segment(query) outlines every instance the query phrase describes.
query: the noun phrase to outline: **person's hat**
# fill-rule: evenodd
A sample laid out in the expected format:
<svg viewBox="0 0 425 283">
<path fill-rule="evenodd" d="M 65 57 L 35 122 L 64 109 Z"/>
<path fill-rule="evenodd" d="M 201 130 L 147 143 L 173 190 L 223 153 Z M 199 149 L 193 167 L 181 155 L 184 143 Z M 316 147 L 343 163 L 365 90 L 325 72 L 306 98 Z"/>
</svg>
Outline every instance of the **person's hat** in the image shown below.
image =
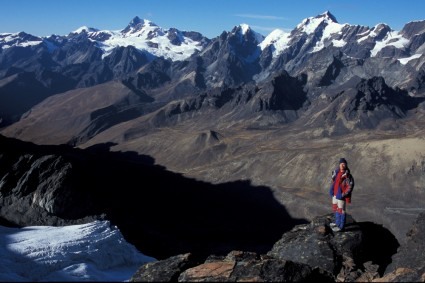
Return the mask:
<svg viewBox="0 0 425 283">
<path fill-rule="evenodd" d="M 343 163 L 347 164 L 347 162 L 345 158 L 340 158 L 339 163 L 339 164 Z"/>
</svg>

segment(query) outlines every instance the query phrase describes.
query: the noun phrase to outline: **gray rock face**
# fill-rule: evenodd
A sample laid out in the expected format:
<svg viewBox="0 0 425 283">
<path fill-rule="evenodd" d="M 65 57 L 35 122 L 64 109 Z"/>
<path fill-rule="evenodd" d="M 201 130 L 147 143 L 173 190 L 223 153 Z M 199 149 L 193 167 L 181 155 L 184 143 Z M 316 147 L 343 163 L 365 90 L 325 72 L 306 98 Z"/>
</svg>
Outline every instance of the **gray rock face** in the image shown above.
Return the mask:
<svg viewBox="0 0 425 283">
<path fill-rule="evenodd" d="M 67 209 L 66 204 L 63 200 L 61 201 L 62 198 L 67 199 L 67 187 L 66 183 L 71 171 L 71 164 L 66 162 L 59 156 L 51 156 L 53 155 L 42 156 L 38 158 L 30 155 L 25 155 L 13 167 L 19 170 L 17 172 L 12 171 L 8 173 L 20 179 L 11 192 L 17 199 L 32 195 L 32 204 L 37 205 L 52 214 L 61 214 Z M 26 163 L 29 167 L 20 177 L 18 172 L 24 168 L 20 163 L 22 162 Z M 2 181 L 6 186 L 10 184 L 9 175 L 5 175 Z M 3 195 L 7 197 L 7 194 L 1 194 Z"/>
<path fill-rule="evenodd" d="M 72 163 L 68 161 L 60 155 L 42 155 L 34 153 L 29 153 L 22 155 L 18 155 L 4 152 L 0 154 L 0 159 L 2 166 L 0 166 L 0 190 L 1 216 L 9 221 L 19 225 L 50 225 L 65 223 L 64 219 L 84 218 L 89 215 L 90 207 L 90 198 L 88 193 L 83 193 L 74 187 L 76 177 L 78 178 L 73 169 Z"/>
<path fill-rule="evenodd" d="M 414 21 L 406 24 L 401 31 L 401 34 L 407 38 L 410 39 L 415 36 L 421 34 L 425 32 L 425 21 Z"/>
<path fill-rule="evenodd" d="M 397 253 L 392 258 L 392 262 L 385 271 L 385 275 L 382 279 L 382 281 L 393 282 L 423 282 L 425 278 L 425 213 L 421 213 L 416 220 L 408 234 L 406 243 L 399 248 Z"/>
</svg>

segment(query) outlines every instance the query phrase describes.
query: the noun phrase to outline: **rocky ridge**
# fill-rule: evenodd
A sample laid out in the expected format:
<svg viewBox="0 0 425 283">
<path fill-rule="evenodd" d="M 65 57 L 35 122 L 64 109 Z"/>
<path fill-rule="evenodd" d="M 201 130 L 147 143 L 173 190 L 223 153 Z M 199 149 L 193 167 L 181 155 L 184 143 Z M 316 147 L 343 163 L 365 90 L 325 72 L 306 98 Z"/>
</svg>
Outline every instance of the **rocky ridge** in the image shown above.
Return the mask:
<svg viewBox="0 0 425 283">
<path fill-rule="evenodd" d="M 372 28 L 338 23 L 334 15 L 328 12 L 305 19 L 289 33 L 275 32 L 266 37 L 260 35 L 247 25 L 241 25 L 212 39 L 208 39 L 196 32 L 185 32 L 174 29 L 165 30 L 153 23 L 136 17 L 122 31 L 102 31 L 91 28 L 82 28 L 65 36 L 54 36 L 43 38 L 29 35 L 23 32 L 18 34 L 1 34 L 0 39 L 0 87 L 4 93 L 0 100 L 8 101 L 9 111 L 1 112 L 1 126 L 7 126 L 19 120 L 20 116 L 47 97 L 67 91 L 95 86 L 117 80 L 122 82 L 136 93 L 143 93 L 151 97 L 155 102 L 171 102 L 177 99 L 189 97 L 216 88 L 235 88 L 243 84 L 271 79 L 283 71 L 294 77 L 305 76 L 305 90 L 310 99 L 316 97 L 329 85 L 339 85 L 355 77 L 368 80 L 374 77 L 383 77 L 389 87 L 403 89 L 413 96 L 423 96 L 423 79 L 424 21 L 410 22 L 399 32 L 381 23 Z M 10 101 L 12 96 L 33 97 L 30 104 L 18 107 L 16 102 Z M 31 95 L 33 84 L 38 84 L 37 96 Z"/>
<path fill-rule="evenodd" d="M 398 242 L 390 232 L 381 226 L 370 222 L 357 222 L 349 216 L 345 232 L 334 232 L 328 227 L 333 215 L 316 216 L 310 224 L 297 225 L 291 230 L 283 234 L 281 238 L 267 254 L 260 254 L 235 250 L 223 256 L 212 255 L 205 259 L 196 258 L 190 253 L 177 255 L 166 259 L 146 264 L 140 267 L 130 280 L 132 282 L 236 282 L 244 281 L 255 282 L 303 282 L 307 281 L 336 282 L 423 282 L 425 274 L 423 260 L 423 236 L 421 223 L 425 218 L 425 214 L 421 214 L 412 228 L 409 243 L 405 246 L 399 246 Z"/>
</svg>

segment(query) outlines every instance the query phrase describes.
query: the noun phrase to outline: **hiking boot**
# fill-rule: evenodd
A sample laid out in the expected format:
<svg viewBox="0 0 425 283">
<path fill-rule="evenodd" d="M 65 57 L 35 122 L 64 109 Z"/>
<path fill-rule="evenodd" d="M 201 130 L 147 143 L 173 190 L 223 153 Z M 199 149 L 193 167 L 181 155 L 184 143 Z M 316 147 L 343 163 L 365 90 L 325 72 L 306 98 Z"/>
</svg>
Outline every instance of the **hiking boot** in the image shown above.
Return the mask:
<svg viewBox="0 0 425 283">
<path fill-rule="evenodd" d="M 331 228 L 333 232 L 340 232 L 343 230 L 337 226 Z"/>
</svg>

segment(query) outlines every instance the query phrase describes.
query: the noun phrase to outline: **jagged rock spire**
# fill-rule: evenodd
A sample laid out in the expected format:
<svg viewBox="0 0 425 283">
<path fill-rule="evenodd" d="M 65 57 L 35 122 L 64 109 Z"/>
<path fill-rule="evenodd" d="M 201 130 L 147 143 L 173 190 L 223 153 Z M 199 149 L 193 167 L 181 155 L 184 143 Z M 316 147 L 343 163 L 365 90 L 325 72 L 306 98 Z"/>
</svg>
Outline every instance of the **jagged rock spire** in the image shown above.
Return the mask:
<svg viewBox="0 0 425 283">
<path fill-rule="evenodd" d="M 335 16 L 329 11 L 325 11 L 325 12 L 318 16 L 316 16 L 316 18 L 320 18 L 323 17 L 323 18 L 331 20 L 333 22 L 338 23 L 338 22 Z"/>
<path fill-rule="evenodd" d="M 134 32 L 140 30 L 145 26 L 148 25 L 152 26 L 156 26 L 156 25 L 148 20 L 142 19 L 137 16 L 133 18 L 124 30 L 122 30 L 122 33 L 126 33 L 130 31 Z"/>
</svg>

